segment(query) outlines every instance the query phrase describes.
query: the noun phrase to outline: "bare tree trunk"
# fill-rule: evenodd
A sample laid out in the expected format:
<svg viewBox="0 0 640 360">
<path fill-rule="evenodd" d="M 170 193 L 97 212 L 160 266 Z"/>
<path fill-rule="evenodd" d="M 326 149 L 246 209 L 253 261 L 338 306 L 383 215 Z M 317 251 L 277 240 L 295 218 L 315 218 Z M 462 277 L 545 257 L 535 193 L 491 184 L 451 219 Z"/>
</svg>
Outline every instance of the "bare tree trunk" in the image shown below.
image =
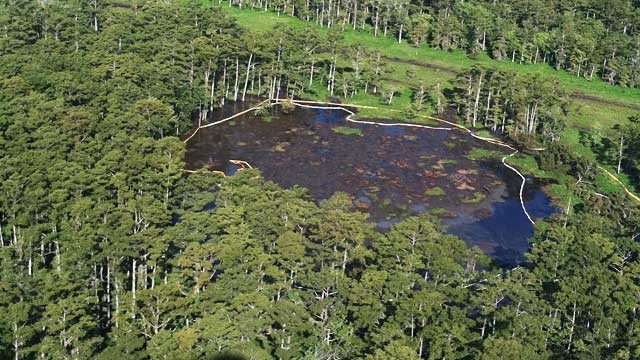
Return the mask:
<svg viewBox="0 0 640 360">
<path fill-rule="evenodd" d="M 93 10 L 93 27 L 95 32 L 98 32 L 98 24 L 97 13 L 97 9 L 98 3 L 97 5 L 97 0 L 93 0 L 92 2 Z"/>
<path fill-rule="evenodd" d="M 140 280 L 142 281 L 142 286 L 144 290 L 148 289 L 148 266 L 146 257 L 145 256 L 144 261 L 145 261 L 143 267 L 142 265 L 143 271 L 142 276 Z"/>
<path fill-rule="evenodd" d="M 415 318 L 413 312 L 411 314 L 410 334 L 411 339 L 413 339 L 415 334 Z"/>
<path fill-rule="evenodd" d="M 119 289 L 117 275 L 117 271 L 114 275 L 114 279 L 115 301 L 115 318 L 116 318 L 115 322 L 115 326 L 117 329 L 119 325 L 119 321 L 118 321 L 120 305 L 119 298 Z"/>
<path fill-rule="evenodd" d="M 381 55 L 379 51 L 377 54 L 376 67 L 375 71 L 376 79 L 377 81 L 377 77 L 380 75 L 381 69 L 380 63 L 381 59 Z M 378 84 L 374 83 L 374 88 L 373 93 L 376 94 L 377 94 L 377 85 Z"/>
<path fill-rule="evenodd" d="M 440 83 L 437 83 L 436 85 L 437 97 L 437 105 L 436 103 L 437 108 L 436 110 L 439 115 L 443 113 L 443 110 L 441 98 Z"/>
<path fill-rule="evenodd" d="M 335 81 L 336 67 L 336 58 L 334 57 L 332 68 L 333 70 L 331 74 L 331 80 L 330 85 L 331 83 L 330 90 L 330 95 L 333 96 L 334 94 Z"/>
<path fill-rule="evenodd" d="M 473 75 L 469 74 L 467 91 L 467 95 L 465 101 L 466 104 L 465 109 L 465 118 L 466 124 L 470 124 L 471 122 L 471 99 L 473 92 Z"/>
<path fill-rule="evenodd" d="M 153 290 L 155 287 L 155 281 L 157 265 L 154 265 L 153 267 L 151 281 L 151 289 Z"/>
<path fill-rule="evenodd" d="M 567 226 L 570 213 L 571 206 L 573 193 L 571 193 L 568 202 L 567 207 L 565 211 L 565 220 L 563 226 L 563 228 L 567 229 L 566 228 Z"/>
<path fill-rule="evenodd" d="M 110 261 L 109 257 L 106 258 L 107 262 L 106 284 L 106 292 L 107 312 L 107 318 L 111 320 L 111 276 Z"/>
<path fill-rule="evenodd" d="M 492 91 L 490 87 L 489 89 L 487 101 L 487 104 L 485 113 L 484 126 L 486 127 L 488 123 L 489 117 L 489 112 L 492 94 Z"/>
<path fill-rule="evenodd" d="M 58 241 L 54 241 L 55 249 L 56 266 L 56 270 L 58 273 L 61 272 L 61 255 L 60 251 L 59 242 Z"/>
<path fill-rule="evenodd" d="M 277 82 L 276 97 L 276 99 L 279 99 L 280 97 L 279 93 L 280 95 L 282 80 L 282 76 L 280 75 Z"/>
<path fill-rule="evenodd" d="M 216 73 L 214 70 L 213 77 L 211 82 L 210 99 L 209 110 L 212 111 L 213 109 L 214 97 L 215 87 L 216 77 Z"/>
<path fill-rule="evenodd" d="M 223 81 L 222 86 L 222 90 L 224 90 L 226 86 L 227 89 L 229 88 L 225 85 L 227 84 L 227 60 L 225 59 L 223 67 L 223 74 L 222 79 Z M 221 100 L 223 102 L 220 104 L 224 105 L 225 100 L 228 95 L 228 92 L 224 94 Z"/>
<path fill-rule="evenodd" d="M 244 103 L 247 90 L 251 65 L 253 57 L 253 54 L 251 53 L 248 61 L 247 70 L 244 87 L 243 91 L 242 100 Z"/>
<path fill-rule="evenodd" d="M 327 80 L 327 91 L 330 91 L 331 89 L 331 77 L 333 69 L 333 63 L 330 64 L 329 72 Z"/>
<path fill-rule="evenodd" d="M 422 109 L 422 104 L 424 99 L 425 89 L 424 91 L 424 86 L 421 85 L 418 92 L 416 97 L 417 107 L 418 109 Z"/>
<path fill-rule="evenodd" d="M 98 291 L 98 280 L 99 280 L 97 267 L 97 263 L 94 262 L 93 271 L 93 279 L 92 283 L 94 291 L 94 295 L 96 300 L 96 305 L 99 311 L 100 302 L 100 299 Z M 101 275 L 102 273 L 102 268 L 100 273 Z"/>
<path fill-rule="evenodd" d="M 211 59 L 207 68 L 204 72 L 204 92 L 206 95 L 209 89 L 209 80 L 211 73 L 210 68 L 211 70 Z"/>
<path fill-rule="evenodd" d="M 617 174 L 620 174 L 621 170 L 621 165 L 623 157 L 624 136 L 625 135 L 621 135 L 619 151 L 619 156 L 617 170 Z"/>
<path fill-rule="evenodd" d="M 378 32 L 379 20 L 379 10 L 376 8 L 375 22 L 374 37 L 377 37 Z"/>
<path fill-rule="evenodd" d="M 237 101 L 239 92 L 239 60 L 237 56 L 236 58 L 235 76 L 234 91 L 234 101 Z"/>
<path fill-rule="evenodd" d="M 478 87 L 475 100 L 473 114 L 473 122 L 472 126 L 475 128 L 476 126 L 477 116 L 479 105 L 480 95 L 483 77 L 482 73 L 481 75 L 480 73 L 478 83 Z"/>
<path fill-rule="evenodd" d="M 346 266 L 348 258 L 348 254 L 346 249 L 345 248 L 343 255 L 342 271 L 343 273 L 344 274 L 346 270 Z"/>
<path fill-rule="evenodd" d="M 353 30 L 356 30 L 357 22 L 357 1 L 354 1 L 354 5 L 353 7 L 354 11 L 353 20 Z"/>
<path fill-rule="evenodd" d="M 135 312 L 136 292 L 136 280 L 137 266 L 136 268 L 137 263 L 136 259 L 132 259 L 132 266 L 131 270 L 132 276 L 131 286 L 132 296 L 132 318 L 135 318 Z"/>
<path fill-rule="evenodd" d="M 485 51 L 486 49 L 486 30 L 484 31 L 483 32 L 482 49 L 482 51 Z"/>
<path fill-rule="evenodd" d="M 28 249 L 27 248 L 28 254 L 28 272 L 27 270 L 28 276 L 32 276 L 32 269 L 33 265 L 32 256 L 32 245 L 31 240 L 29 240 Z"/>
<path fill-rule="evenodd" d="M 575 326 L 576 314 L 576 302 L 574 299 L 573 306 L 573 312 L 572 316 L 570 332 L 568 342 L 567 351 L 569 351 L 571 349 L 573 337 L 574 330 Z"/>
<path fill-rule="evenodd" d="M 13 322 L 13 346 L 15 357 L 14 355 L 14 360 L 19 360 L 20 358 L 19 352 L 20 348 L 22 345 L 22 343 L 19 338 L 18 331 L 18 327 L 17 322 Z"/>
</svg>

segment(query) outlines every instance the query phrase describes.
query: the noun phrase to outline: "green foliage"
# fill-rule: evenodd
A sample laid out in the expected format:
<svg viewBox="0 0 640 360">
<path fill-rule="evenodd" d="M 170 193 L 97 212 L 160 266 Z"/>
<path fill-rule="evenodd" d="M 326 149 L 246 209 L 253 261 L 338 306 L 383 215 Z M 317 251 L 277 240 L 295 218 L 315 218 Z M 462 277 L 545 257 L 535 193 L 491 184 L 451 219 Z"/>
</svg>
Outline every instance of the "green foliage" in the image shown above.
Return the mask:
<svg viewBox="0 0 640 360">
<path fill-rule="evenodd" d="M 343 126 L 337 126 L 339 127 L 334 127 L 333 126 L 332 131 L 339 134 L 355 136 L 363 136 L 362 131 L 362 130 L 358 128 L 354 128 Z"/>
<path fill-rule="evenodd" d="M 470 204 L 476 204 L 482 202 L 486 197 L 486 195 L 484 193 L 480 192 L 474 192 L 472 197 L 469 197 L 462 200 L 463 203 Z"/>
<path fill-rule="evenodd" d="M 519 154 L 506 160 L 508 164 L 512 165 L 524 174 L 531 175 L 541 179 L 549 178 L 552 176 L 539 167 L 538 161 L 535 156 Z"/>
<path fill-rule="evenodd" d="M 614 126 L 606 137 L 602 140 L 602 144 L 590 144 L 592 149 L 600 155 L 601 159 L 616 167 L 618 175 L 623 170 L 632 176 L 637 180 L 640 179 L 640 115 L 636 115 L 629 118 L 629 123 L 622 125 L 618 124 Z"/>
<path fill-rule="evenodd" d="M 307 21 L 329 26 L 333 24 L 349 24 L 341 29 L 359 29 L 354 35 L 368 33 L 389 43 L 408 42 L 414 46 L 406 45 L 405 53 L 425 45 L 450 51 L 464 50 L 476 58 L 488 58 L 487 54 L 498 60 L 539 65 L 539 70 L 545 70 L 541 64 L 552 65 L 557 69 L 564 69 L 580 77 L 593 79 L 595 69 L 606 81 L 614 83 L 635 84 L 631 79 L 637 80 L 637 74 L 627 59 L 603 63 L 604 56 L 610 55 L 609 48 L 594 49 L 598 42 L 616 44 L 629 52 L 634 41 L 632 33 L 622 26 L 616 17 L 592 18 L 588 13 L 596 11 L 613 12 L 602 8 L 601 3 L 585 2 L 578 5 L 540 4 L 522 11 L 516 2 L 510 1 L 497 8 L 481 2 L 456 3 L 450 12 L 435 4 L 416 6 L 407 2 L 378 4 L 364 3 L 355 7 L 334 3 L 326 16 L 320 16 L 321 2 L 312 2 L 296 5 L 297 9 L 291 14 Z M 284 8 L 295 6 L 290 0 L 268 6 L 273 11 L 279 14 L 269 21 L 276 23 L 299 24 L 281 16 Z M 525 23 L 517 19 L 526 14 L 541 24 L 537 33 L 532 34 Z M 633 6 L 625 1 L 617 14 L 631 23 L 633 16 Z M 236 0 L 229 3 L 241 7 L 233 12 L 239 15 L 250 16 L 249 6 L 262 7 L 256 4 L 248 5 Z M 622 35 L 613 35 L 608 32 L 614 26 Z M 256 27 L 269 27 L 269 23 L 252 25 Z M 562 36 L 562 30 L 572 33 Z M 380 25 L 385 24 L 384 33 Z"/>
<path fill-rule="evenodd" d="M 413 64 L 389 69 L 383 56 L 408 51 L 419 54 L 436 54 L 420 44 L 466 49 L 486 62 L 479 36 L 489 15 L 484 5 L 459 3 L 448 18 L 438 11 L 396 13 L 397 9 L 381 3 L 370 4 L 364 29 L 372 29 L 370 14 L 379 9 L 390 33 L 399 34 L 399 22 L 412 43 L 378 53 L 391 42 L 358 32 L 316 31 L 282 15 L 252 22 L 269 33 L 261 36 L 243 30 L 220 9 L 201 7 L 199 2 L 6 2 L 0 4 L 0 247 L 0 354 L 9 358 L 184 359 L 239 357 L 258 359 L 341 358 L 573 358 L 638 357 L 637 309 L 640 211 L 616 191 L 596 192 L 594 185 L 605 186 L 590 160 L 553 141 L 537 165 L 531 157 L 513 159 L 514 164 L 540 176 L 542 170 L 571 179 L 561 185 L 570 210 L 538 226 L 528 266 L 510 270 L 496 269 L 478 248 L 469 248 L 460 239 L 446 234 L 431 213 L 409 218 L 384 233 L 375 231 L 366 214 L 353 211 L 350 197 L 339 193 L 317 206 L 302 188 L 283 189 L 263 179 L 257 170 L 244 170 L 230 178 L 207 172 L 184 173 L 185 144 L 178 138 L 222 103 L 251 94 L 283 98 L 309 93 L 319 96 L 342 96 L 366 104 L 389 103 L 388 111 L 409 107 L 412 92 L 382 80 L 386 76 L 407 78 L 406 70 L 413 67 L 412 79 L 420 79 L 425 70 Z M 630 85 L 635 78 L 626 68 L 624 54 L 603 69 L 608 81 Z M 514 40 L 529 38 L 518 35 L 503 39 L 491 32 L 489 44 L 496 57 L 517 47 L 519 56 L 528 48 Z M 587 66 L 598 57 L 574 60 L 581 53 L 569 48 L 559 67 L 574 72 L 575 62 Z M 552 26 L 533 39 L 551 55 L 550 41 L 558 41 Z M 425 85 L 420 100 L 432 104 L 446 91 Z M 268 5 L 305 17 L 305 6 L 279 2 Z M 611 20 L 619 15 L 605 12 L 613 33 L 622 33 Z M 466 67 L 471 60 L 453 51 L 452 56 Z M 270 20 L 288 25 L 271 27 Z"/>
<path fill-rule="evenodd" d="M 566 125 L 567 105 L 566 95 L 557 82 L 548 81 L 537 76 L 524 75 L 511 71 L 506 71 L 495 68 L 486 68 L 479 66 L 474 66 L 469 70 L 459 74 L 454 84 L 453 97 L 459 113 L 465 120 L 465 124 L 474 128 L 482 128 L 494 132 L 508 135 L 511 139 L 526 144 L 535 143 L 538 138 L 544 142 L 558 141 Z"/>
<path fill-rule="evenodd" d="M 481 148 L 474 148 L 465 156 L 468 158 L 475 161 L 486 159 L 493 159 L 497 158 L 502 157 L 505 155 L 503 154 L 493 150 L 489 150 Z"/>
<path fill-rule="evenodd" d="M 435 187 L 425 190 L 424 194 L 428 196 L 441 196 L 445 195 L 445 190 L 440 187 Z"/>
</svg>

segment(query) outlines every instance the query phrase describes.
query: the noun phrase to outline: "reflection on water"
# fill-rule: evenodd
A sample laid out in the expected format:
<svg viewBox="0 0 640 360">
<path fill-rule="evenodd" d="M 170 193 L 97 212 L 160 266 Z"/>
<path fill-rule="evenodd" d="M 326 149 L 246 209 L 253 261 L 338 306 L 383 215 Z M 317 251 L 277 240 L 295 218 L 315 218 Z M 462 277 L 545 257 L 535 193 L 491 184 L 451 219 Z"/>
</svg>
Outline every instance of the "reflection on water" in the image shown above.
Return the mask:
<svg viewBox="0 0 640 360">
<path fill-rule="evenodd" d="M 523 255 L 529 246 L 528 241 L 534 234 L 532 225 L 524 215 L 518 197 L 514 195 L 505 197 L 499 201 L 491 204 L 491 215 L 480 219 L 463 215 L 443 221 L 448 227 L 449 232 L 473 244 L 477 245 L 499 262 L 506 266 L 511 266 L 520 263 L 524 260 Z M 549 198 L 539 189 L 529 190 L 525 199 L 525 206 L 534 220 L 550 216 L 556 210 L 552 205 Z"/>
<path fill-rule="evenodd" d="M 509 265 L 520 261 L 534 230 L 520 207 L 518 196 L 520 178 L 503 167 L 499 159 L 476 161 L 469 159 L 468 155 L 473 148 L 502 151 L 499 147 L 478 140 L 458 131 L 430 130 L 397 126 L 379 126 L 355 124 L 343 120 L 346 114 L 340 110 L 297 109 L 290 114 L 284 114 L 275 109 L 266 116 L 258 117 L 248 114 L 217 126 L 200 130 L 189 142 L 186 156 L 187 166 L 192 169 L 206 167 L 232 174 L 239 168 L 229 163 L 229 159 L 241 159 L 261 170 L 265 178 L 286 187 L 298 185 L 308 188 L 310 196 L 319 201 L 327 198 L 337 191 L 345 191 L 354 197 L 354 208 L 367 213 L 382 231 L 412 214 L 429 211 L 441 214 L 450 232 L 460 237 L 472 245 L 477 245 L 500 262 Z M 528 209 L 535 218 L 549 216 L 554 210 L 546 196 L 533 185 L 527 185 L 525 195 Z M 248 105 L 236 103 L 217 111 L 213 120 L 224 118 L 243 110 Z M 359 134 L 346 135 L 338 132 L 345 127 L 359 130 Z"/>
</svg>

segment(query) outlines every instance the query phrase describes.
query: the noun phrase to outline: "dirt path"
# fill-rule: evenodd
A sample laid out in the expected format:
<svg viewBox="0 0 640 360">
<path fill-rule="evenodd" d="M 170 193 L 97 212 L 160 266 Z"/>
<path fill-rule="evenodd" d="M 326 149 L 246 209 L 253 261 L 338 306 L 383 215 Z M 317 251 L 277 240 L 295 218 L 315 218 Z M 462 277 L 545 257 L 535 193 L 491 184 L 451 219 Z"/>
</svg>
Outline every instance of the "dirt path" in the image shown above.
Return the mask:
<svg viewBox="0 0 640 360">
<path fill-rule="evenodd" d="M 570 95 L 571 99 L 590 102 L 611 106 L 629 109 L 637 111 L 640 111 L 640 105 L 630 104 L 618 101 L 602 99 L 595 96 L 587 95 L 579 92 L 575 92 Z"/>
<path fill-rule="evenodd" d="M 604 172 L 612 179 L 621 186 L 628 196 L 629 196 L 637 202 L 640 203 L 640 197 L 635 194 L 628 189 L 625 185 L 625 184 L 620 181 L 616 176 L 609 171 L 602 167 L 598 165 L 597 167 Z"/>
<path fill-rule="evenodd" d="M 436 70 L 448 73 L 452 75 L 458 74 L 458 71 L 452 68 L 444 66 L 433 64 L 426 63 L 415 60 L 411 60 L 403 59 L 398 57 L 394 57 L 382 56 L 382 59 L 392 62 L 406 64 L 429 69 Z"/>
</svg>

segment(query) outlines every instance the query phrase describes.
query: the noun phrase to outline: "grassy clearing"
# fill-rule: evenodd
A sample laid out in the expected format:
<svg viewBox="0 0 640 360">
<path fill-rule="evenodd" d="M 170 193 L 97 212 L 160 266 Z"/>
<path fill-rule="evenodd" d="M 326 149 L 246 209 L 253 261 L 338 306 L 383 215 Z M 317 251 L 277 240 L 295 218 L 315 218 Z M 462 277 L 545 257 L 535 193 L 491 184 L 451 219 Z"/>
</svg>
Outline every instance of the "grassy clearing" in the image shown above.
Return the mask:
<svg viewBox="0 0 640 360">
<path fill-rule="evenodd" d="M 572 196 L 571 192 L 568 186 L 564 183 L 559 183 L 555 184 L 551 184 L 546 187 L 546 191 L 548 195 L 558 203 L 565 205 L 571 200 L 574 204 L 579 197 Z"/>
<path fill-rule="evenodd" d="M 578 154 L 583 157 L 591 161 L 596 161 L 596 155 L 590 147 L 586 146 L 580 141 L 581 135 L 581 131 L 576 128 L 571 128 L 564 131 L 561 141 L 565 144 Z"/>
<path fill-rule="evenodd" d="M 624 190 L 617 184 L 611 181 L 608 175 L 602 172 L 598 172 L 595 178 L 594 183 L 598 190 L 604 194 L 608 195 L 617 193 L 618 194 L 623 194 Z"/>
<path fill-rule="evenodd" d="M 533 176 L 540 179 L 552 178 L 552 175 L 539 168 L 538 164 L 536 160 L 533 156 L 523 154 L 519 154 L 512 157 L 507 160 L 507 164 L 514 166 L 524 174 Z"/>
<path fill-rule="evenodd" d="M 592 130 L 598 133 L 611 129 L 614 125 L 626 123 L 629 117 L 639 112 L 625 107 L 610 106 L 587 100 L 580 100 L 573 103 L 569 110 L 568 121 L 571 127 L 588 130 Z M 640 104 L 640 96 L 635 100 Z"/>
</svg>

